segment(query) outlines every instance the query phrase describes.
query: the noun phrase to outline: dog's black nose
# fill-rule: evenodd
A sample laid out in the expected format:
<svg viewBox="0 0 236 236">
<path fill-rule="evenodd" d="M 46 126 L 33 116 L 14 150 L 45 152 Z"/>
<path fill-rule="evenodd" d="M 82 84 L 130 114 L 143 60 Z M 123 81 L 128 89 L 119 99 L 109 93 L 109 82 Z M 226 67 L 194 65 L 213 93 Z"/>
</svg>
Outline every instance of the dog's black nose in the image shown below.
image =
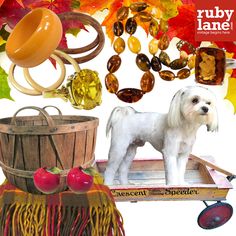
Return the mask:
<svg viewBox="0 0 236 236">
<path fill-rule="evenodd" d="M 205 106 L 204 106 L 202 107 L 201 108 L 204 113 L 207 113 L 209 109 Z"/>
</svg>

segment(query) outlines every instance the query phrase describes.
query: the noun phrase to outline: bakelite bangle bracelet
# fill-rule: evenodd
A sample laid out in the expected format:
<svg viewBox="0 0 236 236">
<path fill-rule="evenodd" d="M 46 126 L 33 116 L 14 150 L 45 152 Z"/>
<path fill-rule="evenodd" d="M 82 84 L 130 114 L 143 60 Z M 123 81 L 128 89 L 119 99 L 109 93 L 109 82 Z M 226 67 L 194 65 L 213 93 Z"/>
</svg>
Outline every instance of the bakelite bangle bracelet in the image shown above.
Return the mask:
<svg viewBox="0 0 236 236">
<path fill-rule="evenodd" d="M 91 43 L 83 47 L 79 48 L 69 49 L 60 48 L 58 49 L 68 54 L 79 54 L 87 52 L 95 48 L 92 52 L 87 55 L 75 58 L 74 59 L 78 64 L 83 63 L 88 61 L 94 58 L 100 53 L 103 48 L 105 41 L 105 37 L 101 26 L 98 21 L 91 17 L 91 16 L 76 12 L 66 12 L 58 15 L 59 17 L 62 21 L 73 20 L 77 20 L 81 22 L 85 25 L 89 25 L 93 27 L 97 32 L 97 36 L 95 40 Z M 62 59 L 64 63 L 68 63 L 68 61 Z"/>
<path fill-rule="evenodd" d="M 55 50 L 53 54 L 50 57 L 56 60 L 59 65 L 61 69 L 61 74 L 58 80 L 52 85 L 48 87 L 43 87 L 34 81 L 32 77 L 30 76 L 28 67 L 23 69 L 24 73 L 24 76 L 26 80 L 31 86 L 34 89 L 31 89 L 24 87 L 17 82 L 14 77 L 14 72 L 16 65 L 12 63 L 9 70 L 9 80 L 14 87 L 19 91 L 25 94 L 30 95 L 41 95 L 43 92 L 53 90 L 57 88 L 61 85 L 65 78 L 65 66 L 63 62 L 58 56 L 65 58 L 68 61 L 72 64 L 76 72 L 80 71 L 80 68 L 75 60 L 71 57 L 65 53 L 58 50 Z"/>
</svg>

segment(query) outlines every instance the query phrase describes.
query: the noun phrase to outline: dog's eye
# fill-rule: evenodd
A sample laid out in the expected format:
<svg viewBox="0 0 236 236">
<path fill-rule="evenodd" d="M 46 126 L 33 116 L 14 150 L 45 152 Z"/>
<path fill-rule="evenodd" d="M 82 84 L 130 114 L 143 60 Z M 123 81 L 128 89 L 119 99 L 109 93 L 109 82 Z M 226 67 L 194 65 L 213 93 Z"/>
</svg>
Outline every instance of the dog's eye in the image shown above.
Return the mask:
<svg viewBox="0 0 236 236">
<path fill-rule="evenodd" d="M 211 105 L 211 102 L 206 102 L 207 105 Z"/>
<path fill-rule="evenodd" d="M 198 98 L 194 98 L 193 100 L 192 98 L 192 103 L 195 104 L 196 104 L 200 101 L 199 100 Z"/>
</svg>

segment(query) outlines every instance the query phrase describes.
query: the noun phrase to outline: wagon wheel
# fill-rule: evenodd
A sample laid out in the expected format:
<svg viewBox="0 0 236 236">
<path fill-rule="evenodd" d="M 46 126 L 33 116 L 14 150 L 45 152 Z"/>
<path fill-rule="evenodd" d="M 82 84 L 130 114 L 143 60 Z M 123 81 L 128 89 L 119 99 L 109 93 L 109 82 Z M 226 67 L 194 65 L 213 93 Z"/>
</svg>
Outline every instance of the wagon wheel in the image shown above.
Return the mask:
<svg viewBox="0 0 236 236">
<path fill-rule="evenodd" d="M 227 222 L 231 217 L 233 213 L 233 209 L 231 205 L 227 203 L 224 203 L 219 201 L 219 202 L 216 203 L 206 207 L 200 214 L 198 218 L 198 224 L 201 228 L 206 229 L 213 229 L 221 226 Z"/>
</svg>

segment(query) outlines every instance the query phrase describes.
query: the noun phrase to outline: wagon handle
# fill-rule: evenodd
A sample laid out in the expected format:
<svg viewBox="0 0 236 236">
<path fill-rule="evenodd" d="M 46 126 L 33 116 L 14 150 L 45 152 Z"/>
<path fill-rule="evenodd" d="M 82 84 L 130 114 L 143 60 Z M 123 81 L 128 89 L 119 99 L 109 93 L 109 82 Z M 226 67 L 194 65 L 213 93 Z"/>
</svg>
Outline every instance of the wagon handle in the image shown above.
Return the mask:
<svg viewBox="0 0 236 236">
<path fill-rule="evenodd" d="M 235 176 L 234 174 L 228 171 L 223 169 L 216 165 L 210 162 L 199 157 L 192 154 L 190 154 L 191 159 L 198 162 L 211 168 L 228 176 Z"/>
<path fill-rule="evenodd" d="M 27 109 L 31 109 L 39 111 L 39 113 L 43 115 L 45 118 L 47 122 L 49 127 L 53 127 L 54 126 L 54 122 L 53 120 L 47 112 L 47 111 L 38 107 L 34 106 L 27 106 L 25 107 L 24 107 L 15 112 L 15 113 L 12 118 L 11 120 L 11 124 L 15 124 L 16 126 L 16 115 L 21 111 Z"/>
<path fill-rule="evenodd" d="M 62 112 L 61 111 L 58 107 L 51 105 L 46 105 L 48 106 L 44 106 L 42 109 L 44 110 L 49 107 L 54 108 L 58 111 L 58 115 L 61 116 L 62 116 Z"/>
</svg>

